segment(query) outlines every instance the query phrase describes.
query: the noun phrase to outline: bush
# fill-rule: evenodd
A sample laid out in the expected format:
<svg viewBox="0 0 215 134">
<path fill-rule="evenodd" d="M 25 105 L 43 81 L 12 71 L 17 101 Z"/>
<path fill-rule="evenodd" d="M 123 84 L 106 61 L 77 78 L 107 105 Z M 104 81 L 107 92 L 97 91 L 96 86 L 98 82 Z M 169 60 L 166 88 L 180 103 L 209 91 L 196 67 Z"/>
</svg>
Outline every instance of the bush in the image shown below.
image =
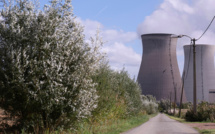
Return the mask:
<svg viewBox="0 0 215 134">
<path fill-rule="evenodd" d="M 135 115 L 141 112 L 142 108 L 141 103 L 140 90 L 139 86 L 135 80 L 130 78 L 128 74 L 124 69 L 119 72 L 113 70 L 109 67 L 107 62 L 104 62 L 100 64 L 100 68 L 98 69 L 96 74 L 93 79 L 97 84 L 98 82 L 97 89 L 98 95 L 100 96 L 98 99 L 98 106 L 93 112 L 94 115 L 94 119 L 97 118 L 97 120 L 115 119 L 122 118 L 126 118 L 129 116 Z"/>
<path fill-rule="evenodd" d="M 168 113 L 168 109 L 170 109 L 170 103 L 169 99 L 161 99 L 159 102 L 159 107 L 158 108 L 160 112 Z"/>
<path fill-rule="evenodd" d="M 151 95 L 145 95 L 147 96 L 143 95 L 142 96 L 142 101 L 143 109 L 149 114 L 153 114 L 158 112 L 158 104 L 156 102 L 156 98 Z"/>
<path fill-rule="evenodd" d="M 91 111 L 97 107 L 97 102 L 98 96 L 95 88 L 96 84 L 91 78 L 95 73 L 99 59 L 100 59 L 97 47 L 90 47 L 85 41 L 82 28 L 75 21 L 71 8 L 71 0 L 60 1 L 56 0 L 51 0 L 51 6 L 45 6 L 43 11 L 39 11 L 30 0 L 14 0 L 12 3 L 4 2 L 4 7 L 1 11 L 0 14 L 2 18 L 0 21 L 0 106 L 12 117 L 16 120 L 15 124 L 19 126 L 19 130 L 23 129 L 27 132 L 43 133 L 45 130 L 53 131 L 57 129 L 74 129 L 76 122 L 91 115 Z"/>
<path fill-rule="evenodd" d="M 182 103 L 182 107 L 180 108 L 185 109 L 190 109 L 192 105 L 192 103 L 190 102 L 185 102 L 187 103 Z"/>
<path fill-rule="evenodd" d="M 195 114 L 193 110 L 194 109 L 190 109 L 186 112 L 185 119 L 188 121 L 211 121 L 213 122 L 215 118 L 215 105 L 213 104 L 209 105 L 209 103 L 207 102 L 202 101 L 202 102 L 198 104 L 197 112 Z"/>
<path fill-rule="evenodd" d="M 198 114 L 196 113 L 194 114 L 194 111 L 193 110 L 188 110 L 185 115 L 185 119 L 186 121 L 192 121 L 192 122 L 195 122 L 195 121 L 201 121 L 198 119 Z M 202 120 L 201 120 L 202 121 Z"/>
</svg>

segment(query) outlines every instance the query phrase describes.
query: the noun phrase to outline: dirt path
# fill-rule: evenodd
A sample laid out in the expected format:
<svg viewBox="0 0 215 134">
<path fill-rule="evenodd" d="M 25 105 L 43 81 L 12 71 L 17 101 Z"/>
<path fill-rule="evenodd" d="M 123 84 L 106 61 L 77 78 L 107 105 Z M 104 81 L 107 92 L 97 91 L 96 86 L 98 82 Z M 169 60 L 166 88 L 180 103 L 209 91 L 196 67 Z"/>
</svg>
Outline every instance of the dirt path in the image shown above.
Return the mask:
<svg viewBox="0 0 215 134">
<path fill-rule="evenodd" d="M 138 127 L 128 131 L 122 134 L 200 134 L 195 129 L 189 126 L 174 120 L 170 118 L 163 114 L 158 114 L 158 115 L 153 118 L 152 118 L 147 122 Z"/>
</svg>

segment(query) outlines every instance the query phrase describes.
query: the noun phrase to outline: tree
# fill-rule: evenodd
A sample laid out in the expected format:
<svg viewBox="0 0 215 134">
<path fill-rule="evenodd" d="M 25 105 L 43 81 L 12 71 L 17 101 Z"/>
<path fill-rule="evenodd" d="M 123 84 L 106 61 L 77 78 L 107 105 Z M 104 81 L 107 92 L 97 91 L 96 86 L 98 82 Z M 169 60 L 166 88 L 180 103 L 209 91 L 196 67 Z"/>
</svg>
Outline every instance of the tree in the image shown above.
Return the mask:
<svg viewBox="0 0 215 134">
<path fill-rule="evenodd" d="M 108 62 L 104 61 L 104 62 L 100 64 L 100 68 L 98 69 L 96 74 L 94 77 L 94 81 L 98 83 L 97 87 L 97 91 L 99 96 L 98 102 L 98 106 L 93 112 L 95 119 L 104 120 L 116 120 L 120 118 L 125 118 L 136 115 L 140 114 L 142 111 L 142 105 L 140 88 L 138 84 L 135 80 L 130 78 L 128 72 L 123 69 L 120 71 L 115 71 L 108 66 Z"/>
<path fill-rule="evenodd" d="M 97 98 L 98 98 L 95 87 L 96 83 L 93 82 L 91 78 L 97 68 L 97 64 L 101 57 L 98 48 L 98 44 L 101 43 L 94 40 L 92 45 L 85 43 L 84 38 L 83 29 L 79 24 L 75 22 L 75 18 L 72 12 L 71 0 L 51 0 L 51 6 L 46 5 L 42 12 L 36 7 L 37 3 L 34 3 L 29 0 L 14 0 L 10 2 L 3 1 L 4 7 L 0 13 L 2 20 L 0 20 L 0 106 L 8 112 L 11 117 L 16 117 L 16 124 L 21 129 L 25 129 L 25 131 L 43 132 L 48 129 L 51 131 L 56 129 L 75 128 L 75 122 L 81 119 L 91 115 L 91 111 L 97 107 Z"/>
</svg>

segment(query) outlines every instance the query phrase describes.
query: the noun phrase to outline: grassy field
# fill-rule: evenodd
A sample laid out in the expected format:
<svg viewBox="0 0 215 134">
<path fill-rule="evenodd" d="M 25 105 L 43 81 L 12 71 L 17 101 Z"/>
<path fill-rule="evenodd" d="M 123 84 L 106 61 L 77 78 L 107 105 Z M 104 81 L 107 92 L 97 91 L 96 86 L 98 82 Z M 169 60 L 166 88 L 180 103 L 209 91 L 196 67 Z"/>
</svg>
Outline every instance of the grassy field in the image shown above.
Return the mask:
<svg viewBox="0 0 215 134">
<path fill-rule="evenodd" d="M 128 130 L 138 126 L 148 121 L 150 118 L 155 116 L 156 114 L 152 115 L 142 115 L 134 117 L 131 117 L 127 119 L 121 119 L 114 121 L 109 121 L 97 124 L 90 125 L 88 124 L 81 124 L 80 128 L 82 129 L 78 130 L 77 134 L 95 134 L 93 133 L 100 134 L 117 134 L 128 131 Z"/>
</svg>

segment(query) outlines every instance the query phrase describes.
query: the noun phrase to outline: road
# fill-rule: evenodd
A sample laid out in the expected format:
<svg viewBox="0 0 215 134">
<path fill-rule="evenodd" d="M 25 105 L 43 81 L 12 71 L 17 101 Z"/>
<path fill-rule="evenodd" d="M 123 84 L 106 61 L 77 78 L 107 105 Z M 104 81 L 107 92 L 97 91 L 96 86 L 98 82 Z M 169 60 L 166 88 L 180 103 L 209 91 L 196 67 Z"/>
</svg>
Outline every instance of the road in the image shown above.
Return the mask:
<svg viewBox="0 0 215 134">
<path fill-rule="evenodd" d="M 147 122 L 138 127 L 135 128 L 123 133 L 124 134 L 200 134 L 196 130 L 184 124 L 179 122 L 172 119 L 171 119 L 164 114 L 158 114 L 158 115 L 152 118 Z"/>
</svg>

